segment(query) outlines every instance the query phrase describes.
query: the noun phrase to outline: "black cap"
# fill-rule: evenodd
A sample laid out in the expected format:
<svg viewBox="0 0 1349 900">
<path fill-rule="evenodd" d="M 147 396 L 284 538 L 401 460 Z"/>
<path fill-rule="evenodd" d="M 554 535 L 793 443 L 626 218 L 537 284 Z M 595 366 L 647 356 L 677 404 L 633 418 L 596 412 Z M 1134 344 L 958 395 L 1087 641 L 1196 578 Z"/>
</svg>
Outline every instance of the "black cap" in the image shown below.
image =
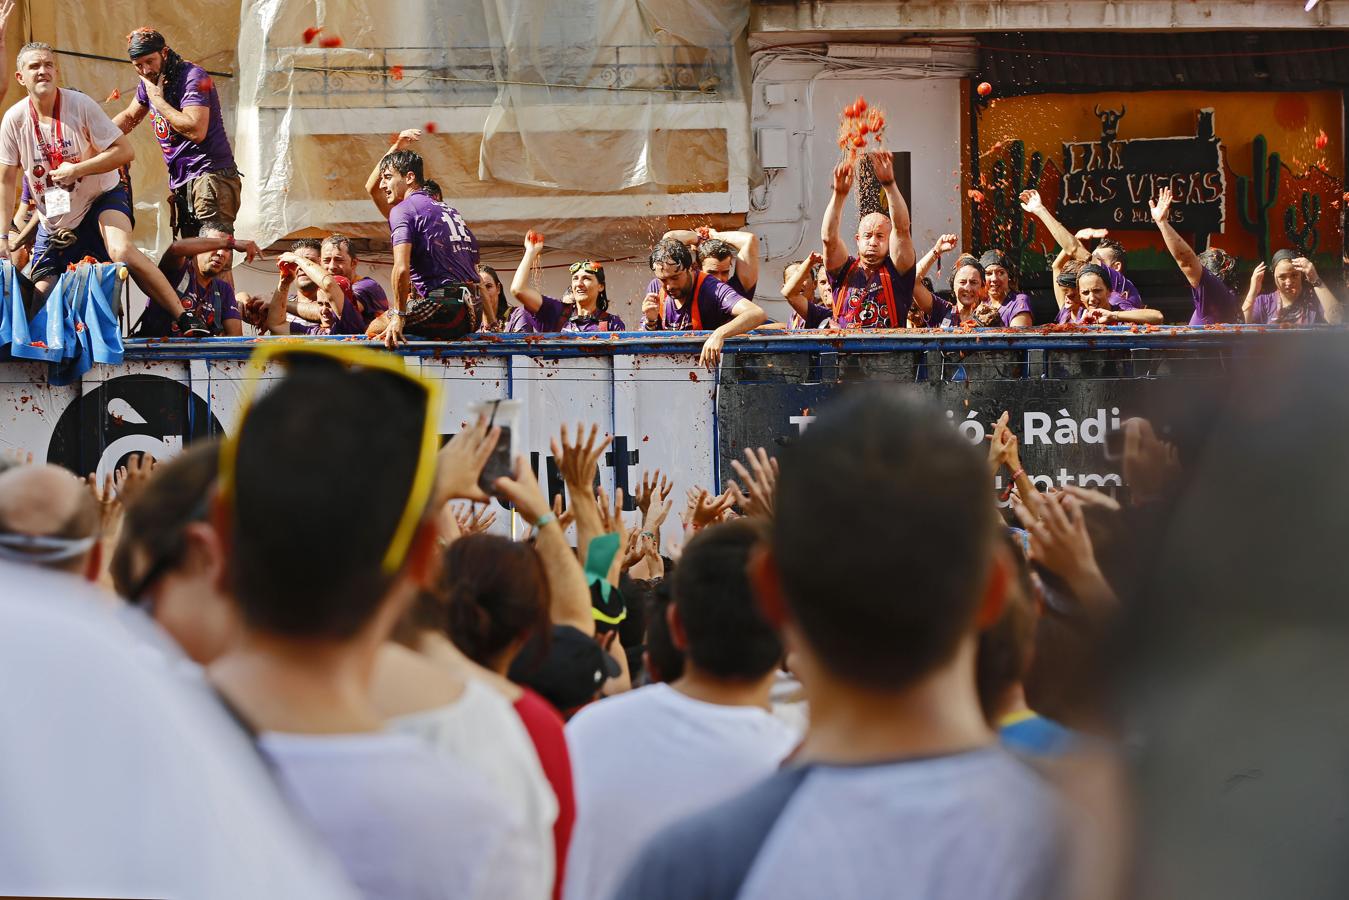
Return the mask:
<svg viewBox="0 0 1349 900">
<path fill-rule="evenodd" d="M 573 626 L 553 625 L 547 650 L 540 655 L 541 635 L 531 637 L 512 664 L 509 675 L 512 680 L 536 691 L 560 711 L 569 712 L 595 699 L 605 680 L 621 675 L 621 666 L 594 639 Z"/>
</svg>

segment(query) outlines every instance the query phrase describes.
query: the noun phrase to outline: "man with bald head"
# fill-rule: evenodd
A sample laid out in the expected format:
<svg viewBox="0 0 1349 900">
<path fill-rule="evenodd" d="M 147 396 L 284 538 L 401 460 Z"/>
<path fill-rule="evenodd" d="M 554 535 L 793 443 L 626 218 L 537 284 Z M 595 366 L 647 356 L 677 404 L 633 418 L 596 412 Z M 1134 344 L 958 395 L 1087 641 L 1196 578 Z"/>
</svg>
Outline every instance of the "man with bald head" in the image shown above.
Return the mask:
<svg viewBox="0 0 1349 900">
<path fill-rule="evenodd" d="M 97 578 L 101 562 L 98 538 L 100 525 L 99 510 L 85 482 L 60 466 L 30 464 L 14 467 L 0 474 L 0 559 L 68 572 L 92 581 Z"/>
<path fill-rule="evenodd" d="M 923 292 L 915 299 L 916 260 L 907 205 L 895 182 L 892 157 L 887 151 L 867 154 L 879 184 L 886 196 L 894 221 L 880 213 L 871 213 L 860 220 L 856 237 L 856 256 L 850 256 L 839 233 L 843 208 L 854 181 L 854 167 L 845 161 L 834 169 L 832 194 L 825 214 L 822 229 L 826 268 L 834 295 L 833 318 L 837 326 L 848 328 L 904 328 L 909 309 L 916 302 L 926 313 L 931 307 L 931 296 Z"/>
</svg>

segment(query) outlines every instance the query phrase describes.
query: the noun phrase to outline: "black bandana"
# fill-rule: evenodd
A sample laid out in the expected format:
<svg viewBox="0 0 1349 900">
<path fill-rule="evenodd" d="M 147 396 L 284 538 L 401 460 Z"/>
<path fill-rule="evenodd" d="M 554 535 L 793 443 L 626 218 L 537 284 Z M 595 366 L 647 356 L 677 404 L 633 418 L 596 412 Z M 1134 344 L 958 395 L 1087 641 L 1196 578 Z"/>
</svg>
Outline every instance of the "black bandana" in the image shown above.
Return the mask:
<svg viewBox="0 0 1349 900">
<path fill-rule="evenodd" d="M 139 57 L 144 55 L 161 51 L 167 46 L 164 36 L 154 29 L 143 28 L 135 31 L 128 35 L 128 50 L 129 58 L 133 61 Z"/>
</svg>

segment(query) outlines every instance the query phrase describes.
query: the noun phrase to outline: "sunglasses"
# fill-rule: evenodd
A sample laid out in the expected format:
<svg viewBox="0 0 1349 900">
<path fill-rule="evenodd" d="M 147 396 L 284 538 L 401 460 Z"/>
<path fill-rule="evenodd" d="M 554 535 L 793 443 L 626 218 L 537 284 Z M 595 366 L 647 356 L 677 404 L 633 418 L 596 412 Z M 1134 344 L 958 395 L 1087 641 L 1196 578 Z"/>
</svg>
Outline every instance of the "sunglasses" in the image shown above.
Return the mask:
<svg viewBox="0 0 1349 900">
<path fill-rule="evenodd" d="M 588 260 L 573 263 L 569 268 L 569 273 L 574 275 L 579 271 L 584 271 L 596 275 L 602 274 L 603 267 L 600 263 Z"/>
<path fill-rule="evenodd" d="M 405 505 L 381 561 L 381 569 L 387 576 L 396 573 L 404 563 L 418 524 L 434 488 L 438 442 L 435 413 L 438 409 L 439 385 L 408 371 L 402 357 L 362 347 L 323 343 L 301 344 L 280 343 L 263 345 L 250 357 L 244 389 L 243 413 L 237 428 L 222 441 L 218 482 L 219 495 L 227 509 L 232 509 L 236 490 L 236 473 L 239 437 L 245 429 L 248 412 L 269 365 L 275 362 L 291 371 L 303 366 L 336 366 L 349 371 L 387 376 L 410 388 L 417 396 L 417 402 L 424 412 L 417 466 Z"/>
</svg>

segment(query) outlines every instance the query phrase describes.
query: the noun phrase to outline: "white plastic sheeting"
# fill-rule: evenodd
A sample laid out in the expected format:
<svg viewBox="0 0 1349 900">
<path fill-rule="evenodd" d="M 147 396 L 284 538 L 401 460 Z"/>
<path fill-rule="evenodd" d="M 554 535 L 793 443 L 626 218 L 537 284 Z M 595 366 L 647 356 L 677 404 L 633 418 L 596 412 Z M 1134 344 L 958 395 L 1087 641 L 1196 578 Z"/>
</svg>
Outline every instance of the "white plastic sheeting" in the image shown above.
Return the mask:
<svg viewBox="0 0 1349 900">
<path fill-rule="evenodd" d="M 513 239 L 527 225 L 544 225 L 573 245 L 592 245 L 601 234 L 634 230 L 634 220 L 746 212 L 751 166 L 745 83 L 748 0 L 652 2 L 625 0 L 472 0 L 456 3 L 311 2 L 299 0 L 250 0 L 240 11 L 236 152 L 247 173 L 240 230 L 265 243 L 308 227 L 329 225 L 377 239 L 382 227 L 362 185 L 396 131 L 416 126 L 428 132 L 415 147 L 426 159 L 428 172 L 480 233 L 484 223 L 509 223 L 487 238 Z M 646 243 L 648 234 L 633 235 L 632 244 Z M 323 28 L 306 44 L 306 29 Z M 341 46 L 320 45 L 339 37 Z"/>
</svg>

